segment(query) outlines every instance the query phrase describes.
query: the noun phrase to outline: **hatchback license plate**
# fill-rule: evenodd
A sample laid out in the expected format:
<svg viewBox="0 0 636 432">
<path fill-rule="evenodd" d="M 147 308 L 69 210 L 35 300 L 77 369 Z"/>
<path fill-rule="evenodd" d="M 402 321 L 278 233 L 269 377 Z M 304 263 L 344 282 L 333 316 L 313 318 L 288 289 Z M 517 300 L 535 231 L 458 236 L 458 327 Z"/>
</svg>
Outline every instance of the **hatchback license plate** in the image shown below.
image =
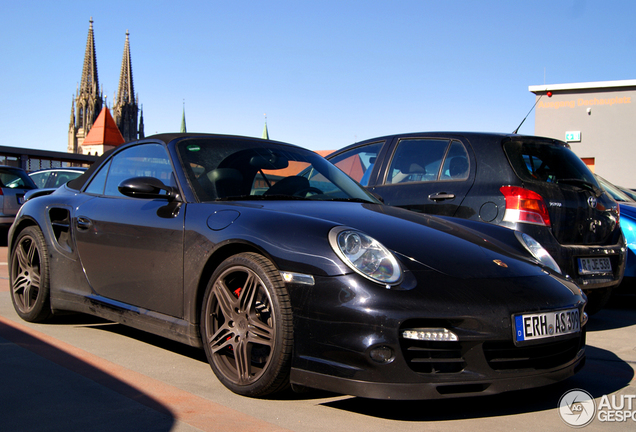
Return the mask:
<svg viewBox="0 0 636 432">
<path fill-rule="evenodd" d="M 515 329 L 516 341 L 520 342 L 576 333 L 581 330 L 580 321 L 580 314 L 578 309 L 567 310 L 534 314 L 515 315 Z"/>
<path fill-rule="evenodd" d="M 612 272 L 612 268 L 610 260 L 608 257 L 604 257 L 600 258 L 578 258 L 578 262 L 579 274 L 597 274 L 610 273 Z"/>
</svg>

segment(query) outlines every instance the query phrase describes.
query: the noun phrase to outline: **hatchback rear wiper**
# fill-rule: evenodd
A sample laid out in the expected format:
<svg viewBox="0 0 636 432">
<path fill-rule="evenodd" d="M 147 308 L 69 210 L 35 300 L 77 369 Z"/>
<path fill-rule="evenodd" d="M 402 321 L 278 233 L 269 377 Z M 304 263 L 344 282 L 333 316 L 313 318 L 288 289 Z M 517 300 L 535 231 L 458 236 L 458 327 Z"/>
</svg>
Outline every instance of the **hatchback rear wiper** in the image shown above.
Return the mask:
<svg viewBox="0 0 636 432">
<path fill-rule="evenodd" d="M 589 181 L 575 178 L 567 178 L 565 179 L 557 179 L 556 183 L 568 183 L 578 185 L 585 186 L 594 192 L 594 193 L 598 198 L 605 192 Z"/>
</svg>

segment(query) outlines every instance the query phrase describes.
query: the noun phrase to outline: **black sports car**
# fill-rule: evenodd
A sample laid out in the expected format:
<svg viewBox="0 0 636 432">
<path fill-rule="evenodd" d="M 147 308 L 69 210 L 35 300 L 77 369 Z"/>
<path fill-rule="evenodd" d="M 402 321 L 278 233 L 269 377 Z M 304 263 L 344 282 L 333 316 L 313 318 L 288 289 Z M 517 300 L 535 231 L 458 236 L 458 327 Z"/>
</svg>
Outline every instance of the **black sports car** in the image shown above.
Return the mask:
<svg viewBox="0 0 636 432">
<path fill-rule="evenodd" d="M 586 298 L 576 284 L 560 275 L 554 259 L 528 235 L 486 223 L 425 215 L 383 205 L 348 176 L 315 153 L 289 144 L 242 137 L 198 134 L 170 134 L 123 145 L 106 154 L 83 175 L 49 194 L 25 202 L 9 232 L 9 261 L 11 292 L 16 311 L 26 321 L 43 321 L 57 311 L 75 311 L 95 315 L 205 349 L 211 368 L 224 385 L 238 394 L 261 397 L 289 387 L 307 387 L 372 398 L 411 399 L 438 398 L 488 394 L 549 384 L 573 375 L 584 365 Z"/>
</svg>

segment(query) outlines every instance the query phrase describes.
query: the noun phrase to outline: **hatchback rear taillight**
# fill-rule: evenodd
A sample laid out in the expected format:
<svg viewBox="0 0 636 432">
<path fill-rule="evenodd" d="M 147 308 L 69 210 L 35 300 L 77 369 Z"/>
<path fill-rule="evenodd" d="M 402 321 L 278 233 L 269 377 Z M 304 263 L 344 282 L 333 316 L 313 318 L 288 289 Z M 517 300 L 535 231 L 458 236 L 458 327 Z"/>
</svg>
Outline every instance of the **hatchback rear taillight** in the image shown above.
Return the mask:
<svg viewBox="0 0 636 432">
<path fill-rule="evenodd" d="M 543 199 L 539 194 L 530 190 L 514 186 L 502 186 L 499 191 L 505 196 L 506 207 L 503 220 L 509 222 L 520 223 L 527 223 L 545 226 L 550 226 L 550 219 L 547 208 Z"/>
</svg>

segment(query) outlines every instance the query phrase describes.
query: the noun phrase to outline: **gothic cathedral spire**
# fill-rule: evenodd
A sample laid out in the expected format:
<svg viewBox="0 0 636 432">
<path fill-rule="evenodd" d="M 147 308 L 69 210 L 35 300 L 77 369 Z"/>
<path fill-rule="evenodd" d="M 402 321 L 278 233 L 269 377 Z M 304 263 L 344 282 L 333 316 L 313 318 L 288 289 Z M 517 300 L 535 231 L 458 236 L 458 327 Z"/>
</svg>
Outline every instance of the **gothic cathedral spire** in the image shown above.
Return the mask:
<svg viewBox="0 0 636 432">
<path fill-rule="evenodd" d="M 123 137 L 126 142 L 136 140 L 138 136 L 138 130 L 137 123 L 139 110 L 133 85 L 133 78 L 129 39 L 129 33 L 127 29 L 118 90 L 115 99 L 113 110 L 115 123 L 116 123 Z"/>
<path fill-rule="evenodd" d="M 102 109 L 103 102 L 103 98 L 99 88 L 95 44 L 93 30 L 93 20 L 91 16 L 85 54 L 81 81 L 75 97 L 75 101 L 72 111 L 73 120 L 69 126 L 68 152 L 73 153 L 77 153 L 82 143 Z"/>
</svg>

